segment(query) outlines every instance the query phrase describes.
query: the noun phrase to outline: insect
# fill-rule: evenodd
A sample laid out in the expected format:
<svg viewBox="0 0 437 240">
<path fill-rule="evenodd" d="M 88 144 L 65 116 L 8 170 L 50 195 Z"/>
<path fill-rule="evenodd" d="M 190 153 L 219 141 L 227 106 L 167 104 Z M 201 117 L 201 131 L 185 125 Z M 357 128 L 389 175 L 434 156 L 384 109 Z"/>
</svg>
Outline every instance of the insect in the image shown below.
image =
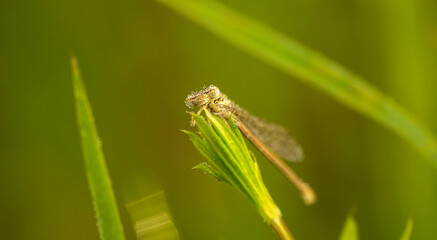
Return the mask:
<svg viewBox="0 0 437 240">
<path fill-rule="evenodd" d="M 225 120 L 232 118 L 245 137 L 283 173 L 300 191 L 306 204 L 311 204 L 315 202 L 315 196 L 314 192 L 308 184 L 302 181 L 282 159 L 293 162 L 302 161 L 304 157 L 303 151 L 300 145 L 290 135 L 285 127 L 276 124 L 259 118 L 252 115 L 227 98 L 225 94 L 221 93 L 218 87 L 212 85 L 197 92 L 188 95 L 185 101 L 188 108 L 199 108 L 197 115 L 206 109 L 213 114 Z M 194 126 L 195 124 L 194 118 L 191 118 L 191 125 Z"/>
</svg>

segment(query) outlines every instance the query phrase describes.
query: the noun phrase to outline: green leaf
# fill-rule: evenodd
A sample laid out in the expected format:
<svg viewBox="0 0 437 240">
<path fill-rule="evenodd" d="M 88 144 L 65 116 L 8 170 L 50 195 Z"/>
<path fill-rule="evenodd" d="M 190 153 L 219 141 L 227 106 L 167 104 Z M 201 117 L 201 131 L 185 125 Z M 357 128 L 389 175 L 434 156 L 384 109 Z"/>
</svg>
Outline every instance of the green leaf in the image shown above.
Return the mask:
<svg viewBox="0 0 437 240">
<path fill-rule="evenodd" d="M 210 31 L 245 51 L 309 85 L 322 91 L 347 106 L 380 123 L 393 131 L 406 140 L 419 151 L 424 154 L 433 165 L 437 168 L 437 142 L 434 136 L 417 122 L 411 114 L 388 97 L 357 75 L 319 53 L 308 48 L 279 32 L 263 24 L 230 9 L 217 1 L 209 0 L 156 0 L 171 8 L 201 25 Z"/>
<path fill-rule="evenodd" d="M 400 239 L 401 240 L 409 240 L 411 237 L 411 235 L 413 227 L 413 222 L 411 218 L 410 217 L 407 223 L 406 227 Z"/>
<path fill-rule="evenodd" d="M 231 169 L 226 165 L 225 161 L 223 161 L 221 156 L 213 149 L 210 143 L 203 139 L 198 135 L 192 132 L 188 131 L 182 130 L 184 132 L 188 135 L 196 148 L 215 168 L 226 180 L 229 183 L 235 187 L 244 195 L 251 199 L 250 194 L 249 196 L 235 177 Z M 194 115 L 198 128 L 203 129 L 198 126 L 204 124 L 208 125 L 205 120 L 201 117 Z M 211 136 L 207 133 L 206 134 L 207 136 Z M 222 155 L 226 155 L 223 152 Z M 211 137 L 214 138 L 214 136 Z"/>
<path fill-rule="evenodd" d="M 79 68 L 76 60 L 73 56 L 71 59 L 73 87 L 75 99 L 76 115 L 81 139 L 83 155 L 85 163 L 86 174 L 88 179 L 88 184 L 90 189 L 97 220 L 97 224 L 101 240 L 120 240 L 124 239 L 123 230 L 116 203 L 108 171 L 106 166 L 101 144 L 94 121 L 92 111 L 81 76 Z"/>
<path fill-rule="evenodd" d="M 242 134 L 239 129 L 235 123 L 232 119 L 232 115 L 229 117 L 228 124 L 233 132 L 234 132 L 241 144 L 245 145 L 244 143 L 244 139 L 242 135 Z"/>
<path fill-rule="evenodd" d="M 346 221 L 342 231 L 341 235 L 339 239 L 342 240 L 357 240 L 359 239 L 358 230 L 357 224 L 355 220 L 352 216 L 349 216 Z"/>
<path fill-rule="evenodd" d="M 221 157 L 214 151 L 209 143 L 198 135 L 192 132 L 183 130 L 190 138 L 190 139 L 193 143 L 193 144 L 198 150 L 213 166 L 217 171 L 219 171 L 221 176 L 226 179 L 227 182 L 236 182 L 234 181 L 236 180 L 232 179 L 232 174 L 231 172 L 225 164 L 221 161 Z"/>
<path fill-rule="evenodd" d="M 222 174 L 207 163 L 205 162 L 201 162 L 203 163 L 200 163 L 194 167 L 193 168 L 193 169 L 197 169 L 201 170 L 204 174 L 208 175 L 218 180 L 218 181 L 222 181 L 227 182 L 227 181 Z"/>
</svg>

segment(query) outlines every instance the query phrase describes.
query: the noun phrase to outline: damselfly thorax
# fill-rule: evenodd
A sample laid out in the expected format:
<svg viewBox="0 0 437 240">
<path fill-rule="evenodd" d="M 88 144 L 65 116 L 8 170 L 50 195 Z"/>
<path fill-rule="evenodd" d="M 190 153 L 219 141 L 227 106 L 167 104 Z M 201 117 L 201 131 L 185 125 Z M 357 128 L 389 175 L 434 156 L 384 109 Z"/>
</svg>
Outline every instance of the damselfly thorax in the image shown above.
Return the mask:
<svg viewBox="0 0 437 240">
<path fill-rule="evenodd" d="M 303 152 L 300 146 L 290 135 L 285 127 L 276 124 L 259 118 L 252 115 L 227 98 L 225 94 L 221 93 L 218 87 L 212 85 L 198 92 L 190 94 L 186 99 L 186 105 L 190 108 L 199 107 L 198 115 L 199 114 L 206 109 L 215 115 L 227 120 L 231 116 L 241 131 L 248 137 L 246 133 L 241 129 L 245 127 L 260 141 L 264 143 L 269 149 L 279 156 L 289 161 L 299 161 L 303 160 Z M 192 125 L 194 125 L 195 121 L 191 121 Z"/>
</svg>

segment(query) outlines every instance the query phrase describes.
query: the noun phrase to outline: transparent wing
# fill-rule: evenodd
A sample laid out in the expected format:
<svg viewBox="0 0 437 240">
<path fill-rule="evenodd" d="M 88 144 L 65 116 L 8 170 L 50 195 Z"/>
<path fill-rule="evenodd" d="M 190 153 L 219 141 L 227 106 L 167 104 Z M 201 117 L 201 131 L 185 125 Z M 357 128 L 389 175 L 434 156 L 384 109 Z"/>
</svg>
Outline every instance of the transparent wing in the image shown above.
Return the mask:
<svg viewBox="0 0 437 240">
<path fill-rule="evenodd" d="M 293 162 L 302 161 L 304 157 L 303 151 L 300 145 L 296 141 L 293 137 L 291 137 L 286 128 L 282 126 L 276 124 L 256 117 L 250 114 L 238 107 L 234 107 L 234 113 L 245 126 L 263 143 L 272 151 L 280 157 L 286 160 Z"/>
</svg>

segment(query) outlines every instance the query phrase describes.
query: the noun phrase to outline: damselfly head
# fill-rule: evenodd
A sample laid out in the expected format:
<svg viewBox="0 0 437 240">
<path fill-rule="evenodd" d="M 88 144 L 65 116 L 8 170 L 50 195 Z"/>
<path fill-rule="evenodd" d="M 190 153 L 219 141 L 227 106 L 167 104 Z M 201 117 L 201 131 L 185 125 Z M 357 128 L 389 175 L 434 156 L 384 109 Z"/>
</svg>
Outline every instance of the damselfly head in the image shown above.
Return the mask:
<svg viewBox="0 0 437 240">
<path fill-rule="evenodd" d="M 187 107 L 192 108 L 199 106 L 203 106 L 207 104 L 212 100 L 217 98 L 220 96 L 220 92 L 219 88 L 213 85 L 212 85 L 207 88 L 205 88 L 202 90 L 198 92 L 193 93 L 187 96 L 185 102 L 187 106 Z"/>
</svg>

